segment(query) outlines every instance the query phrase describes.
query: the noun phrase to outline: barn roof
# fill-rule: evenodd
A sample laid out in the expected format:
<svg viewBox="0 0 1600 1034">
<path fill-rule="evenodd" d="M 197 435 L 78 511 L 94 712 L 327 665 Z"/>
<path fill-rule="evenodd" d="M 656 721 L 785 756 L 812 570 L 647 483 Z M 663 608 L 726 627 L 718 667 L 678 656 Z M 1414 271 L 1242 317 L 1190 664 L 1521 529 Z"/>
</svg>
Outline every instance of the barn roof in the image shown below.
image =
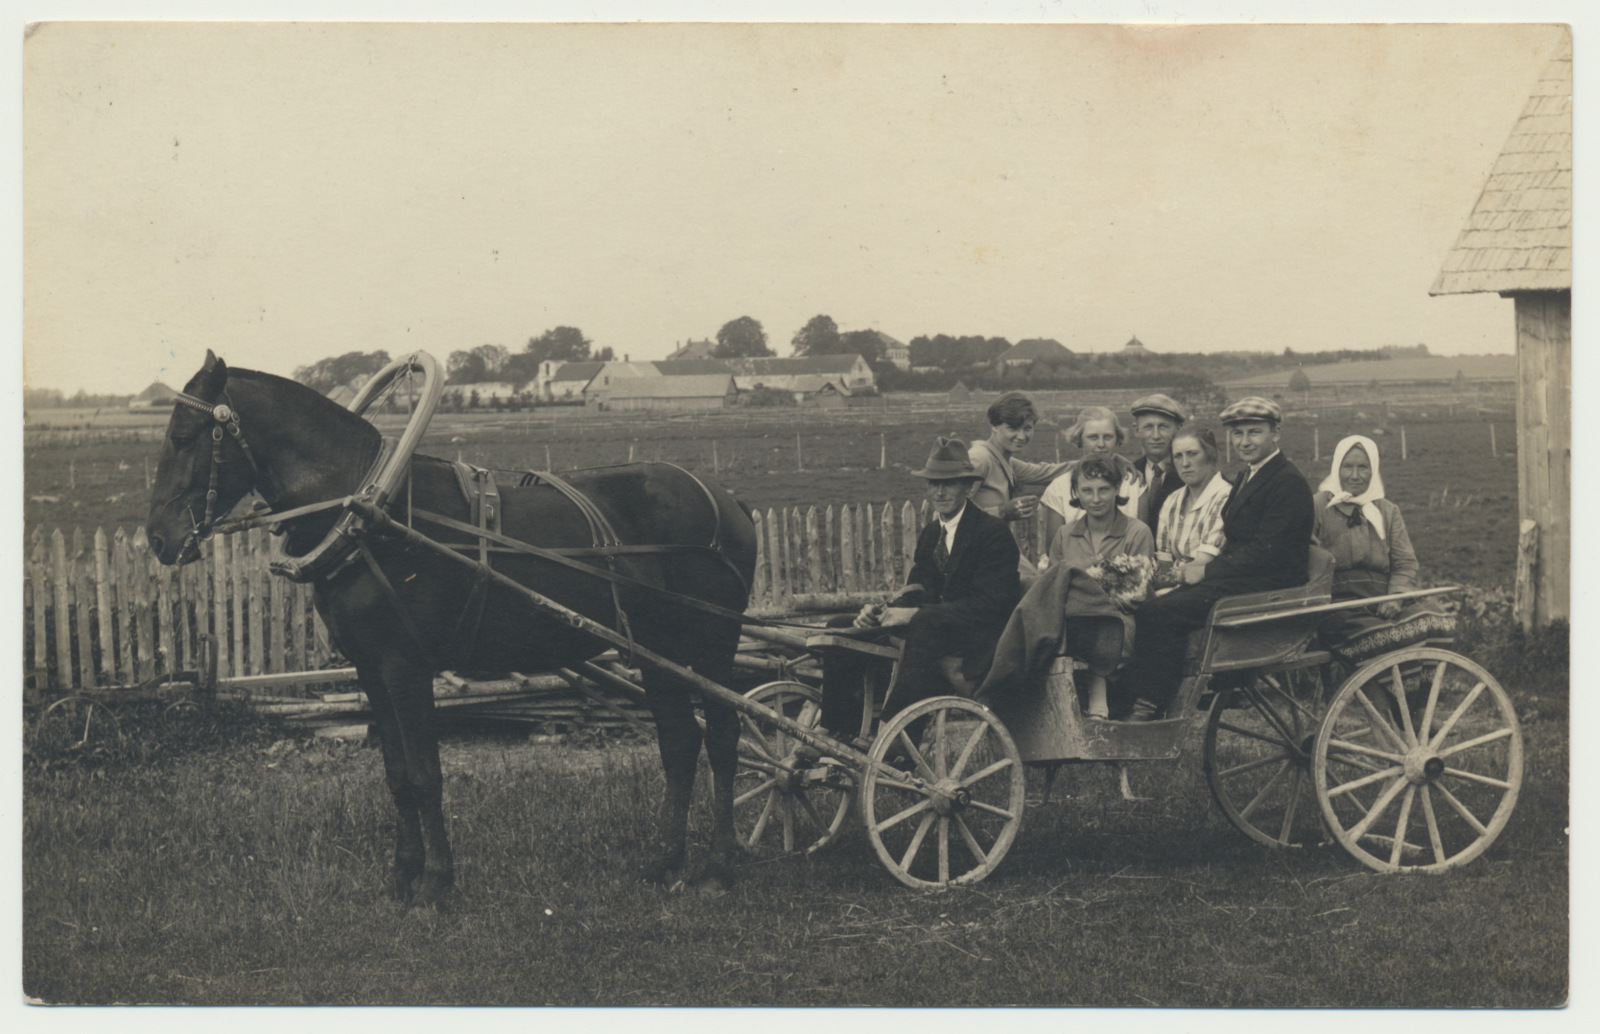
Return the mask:
<svg viewBox="0 0 1600 1034">
<path fill-rule="evenodd" d="M 1431 295 L 1571 289 L 1572 133 L 1572 47 L 1570 31 L 1564 31 L 1554 54 L 1544 69 L 1486 181 L 1483 191 L 1430 291 Z"/>
<path fill-rule="evenodd" d="M 131 399 L 129 405 L 157 404 L 174 399 L 178 393 L 173 389 L 162 382 L 157 380 Z"/>
<path fill-rule="evenodd" d="M 604 366 L 605 362 L 566 362 L 556 369 L 550 380 L 551 382 L 564 381 L 578 381 L 587 382 Z"/>
<path fill-rule="evenodd" d="M 662 376 L 674 376 L 720 374 L 730 372 L 727 361 L 713 358 L 701 358 L 697 359 L 674 359 L 655 361 L 651 364 Z"/>
<path fill-rule="evenodd" d="M 736 373 L 746 376 L 820 374 L 841 374 L 850 372 L 861 359 L 857 353 L 838 353 L 817 356 L 789 357 L 738 358 L 726 360 L 728 367 Z"/>
<path fill-rule="evenodd" d="M 685 342 L 671 353 L 668 357 L 668 361 L 712 358 L 716 347 L 716 342 L 708 339 L 696 341 L 691 339 Z"/>
<path fill-rule="evenodd" d="M 614 378 L 603 394 L 611 400 L 630 398 L 674 398 L 721 397 L 733 390 L 733 379 L 731 374 L 725 372 L 718 374 L 693 374 L 680 376 L 636 377 Z"/>
<path fill-rule="evenodd" d="M 1015 363 L 1042 360 L 1056 360 L 1072 356 L 1070 350 L 1054 339 L 1026 339 L 1020 341 L 998 357 L 1000 362 Z"/>
</svg>

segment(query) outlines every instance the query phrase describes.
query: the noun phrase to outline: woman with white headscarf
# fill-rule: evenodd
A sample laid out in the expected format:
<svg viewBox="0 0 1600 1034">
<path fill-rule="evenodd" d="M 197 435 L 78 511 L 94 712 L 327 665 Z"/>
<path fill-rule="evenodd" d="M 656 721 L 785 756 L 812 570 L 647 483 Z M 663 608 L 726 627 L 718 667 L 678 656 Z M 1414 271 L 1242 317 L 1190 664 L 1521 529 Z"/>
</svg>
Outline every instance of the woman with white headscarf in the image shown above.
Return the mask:
<svg viewBox="0 0 1600 1034">
<path fill-rule="evenodd" d="M 1330 471 L 1315 495 L 1315 542 L 1332 553 L 1335 560 L 1333 596 L 1336 601 L 1385 595 L 1419 589 L 1420 568 L 1399 508 L 1385 497 L 1378 447 L 1370 438 L 1357 435 L 1343 438 L 1334 450 Z M 1335 644 L 1423 613 L 1434 614 L 1426 599 L 1403 607 L 1403 601 L 1388 601 L 1367 610 L 1340 611 L 1321 631 L 1325 640 Z"/>
</svg>

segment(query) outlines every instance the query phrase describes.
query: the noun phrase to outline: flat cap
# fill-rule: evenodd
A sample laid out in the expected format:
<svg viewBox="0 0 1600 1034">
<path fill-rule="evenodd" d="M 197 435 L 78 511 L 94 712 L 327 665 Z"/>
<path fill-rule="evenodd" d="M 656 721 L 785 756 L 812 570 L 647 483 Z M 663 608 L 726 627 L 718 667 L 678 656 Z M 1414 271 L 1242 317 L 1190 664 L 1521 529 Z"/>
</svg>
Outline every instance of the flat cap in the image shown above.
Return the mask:
<svg viewBox="0 0 1600 1034">
<path fill-rule="evenodd" d="M 1221 412 L 1219 419 L 1225 425 L 1249 421 L 1265 421 L 1275 424 L 1282 423 L 1282 408 L 1273 400 L 1257 396 L 1249 396 L 1234 402 Z"/>
<path fill-rule="evenodd" d="M 1189 418 L 1183 406 L 1167 395 L 1157 393 L 1140 398 L 1131 405 L 1130 412 L 1135 417 L 1146 411 L 1166 416 L 1181 424 L 1185 423 Z"/>
<path fill-rule="evenodd" d="M 913 476 L 929 480 L 981 479 L 970 460 L 966 444 L 958 438 L 938 436 L 924 469 L 914 472 Z"/>
</svg>

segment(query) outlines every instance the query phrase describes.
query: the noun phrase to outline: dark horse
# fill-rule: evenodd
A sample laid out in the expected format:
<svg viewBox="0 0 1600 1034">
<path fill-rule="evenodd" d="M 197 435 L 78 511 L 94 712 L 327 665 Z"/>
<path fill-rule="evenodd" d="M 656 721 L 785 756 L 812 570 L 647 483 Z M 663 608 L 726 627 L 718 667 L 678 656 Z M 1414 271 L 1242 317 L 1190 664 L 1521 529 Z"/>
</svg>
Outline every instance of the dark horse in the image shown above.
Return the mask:
<svg viewBox="0 0 1600 1034">
<path fill-rule="evenodd" d="M 547 670 L 576 664 L 603 651 L 605 643 L 533 608 L 528 600 L 427 548 L 376 533 L 362 536 L 372 560 L 359 557 L 315 583 L 314 603 L 339 648 L 355 667 L 380 731 L 386 778 L 399 815 L 392 889 L 400 898 L 435 904 L 453 883 L 453 862 L 442 809 L 442 784 L 433 711 L 432 676 L 444 667 L 502 671 Z M 380 454 L 381 435 L 370 423 L 307 387 L 271 374 L 231 369 L 209 352 L 203 368 L 184 387 L 193 404 L 175 406 L 153 487 L 148 529 L 152 549 L 163 564 L 193 562 L 212 523 L 255 488 L 275 514 L 355 494 Z M 631 580 L 742 613 L 755 560 L 755 533 L 748 515 L 731 496 L 668 464 L 643 463 L 571 473 L 563 479 L 590 501 L 623 544 L 671 547 L 613 555 L 615 570 Z M 737 620 L 665 599 L 638 584 L 605 580 L 546 558 L 503 549 L 491 557 L 494 569 L 602 624 L 625 627 L 635 642 L 718 683 L 728 682 L 740 628 Z M 702 738 L 686 682 L 646 664 L 642 680 L 656 724 L 667 789 L 646 874 L 662 880 L 684 864 L 688 806 Z M 548 550 L 592 547 L 595 527 L 578 502 L 542 480 L 529 487 L 500 487 L 501 534 Z M 706 876 L 725 885 L 735 846 L 731 816 L 739 720 L 727 705 L 706 701 L 704 739 L 714 781 L 715 841 Z M 418 454 L 388 510 L 401 523 L 413 509 L 466 523 L 475 519 L 452 463 Z M 342 511 L 335 507 L 291 517 L 282 526 L 288 556 L 304 555 L 322 543 Z M 416 518 L 413 525 L 422 535 L 478 556 L 478 537 Z"/>
</svg>

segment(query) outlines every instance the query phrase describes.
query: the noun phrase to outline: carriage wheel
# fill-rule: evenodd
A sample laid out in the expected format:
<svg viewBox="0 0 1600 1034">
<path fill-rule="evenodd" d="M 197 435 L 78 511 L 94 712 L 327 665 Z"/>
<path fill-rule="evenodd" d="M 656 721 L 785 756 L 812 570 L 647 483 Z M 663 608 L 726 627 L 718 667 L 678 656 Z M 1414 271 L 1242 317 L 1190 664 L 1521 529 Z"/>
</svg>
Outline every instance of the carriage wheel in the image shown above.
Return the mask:
<svg viewBox="0 0 1600 1034">
<path fill-rule="evenodd" d="M 738 767 L 735 780 L 734 815 L 736 833 L 742 846 L 759 856 L 814 851 L 834 840 L 847 818 L 853 795 L 853 778 L 848 767 L 828 768 L 797 757 L 799 741 L 773 724 L 742 712 Z M 821 691 L 798 682 L 784 681 L 763 684 L 745 696 L 809 728 L 817 728 L 821 716 Z"/>
<path fill-rule="evenodd" d="M 940 888 L 978 882 L 1001 862 L 1022 823 L 1026 776 L 1018 748 L 999 719 L 984 706 L 960 697 L 937 697 L 911 706 L 883 726 L 868 752 L 872 760 L 909 773 L 905 777 L 871 764 L 862 776 L 861 801 L 868 834 L 881 860 L 900 882 L 915 888 Z"/>
<path fill-rule="evenodd" d="M 120 738 L 122 734 L 119 720 L 105 703 L 83 694 L 72 694 L 54 701 L 40 713 L 33 731 L 33 747 L 42 753 L 51 753 L 92 750 Z"/>
<path fill-rule="evenodd" d="M 1500 684 L 1479 665 L 1451 651 L 1415 646 L 1372 660 L 1348 679 L 1335 696 L 1315 742 L 1312 762 L 1316 791 L 1327 824 L 1342 845 L 1361 862 L 1378 871 L 1442 872 L 1468 862 L 1486 850 L 1504 827 L 1514 808 L 1522 781 L 1522 738 L 1512 703 Z"/>
<path fill-rule="evenodd" d="M 1204 770 L 1213 795 L 1229 821 L 1245 834 L 1265 846 L 1282 849 L 1300 849 L 1319 842 L 1323 833 L 1311 776 L 1311 750 L 1328 701 L 1323 667 L 1308 667 L 1266 674 L 1249 679 L 1247 685 L 1221 690 L 1214 699 L 1206 724 L 1203 755 Z"/>
</svg>

